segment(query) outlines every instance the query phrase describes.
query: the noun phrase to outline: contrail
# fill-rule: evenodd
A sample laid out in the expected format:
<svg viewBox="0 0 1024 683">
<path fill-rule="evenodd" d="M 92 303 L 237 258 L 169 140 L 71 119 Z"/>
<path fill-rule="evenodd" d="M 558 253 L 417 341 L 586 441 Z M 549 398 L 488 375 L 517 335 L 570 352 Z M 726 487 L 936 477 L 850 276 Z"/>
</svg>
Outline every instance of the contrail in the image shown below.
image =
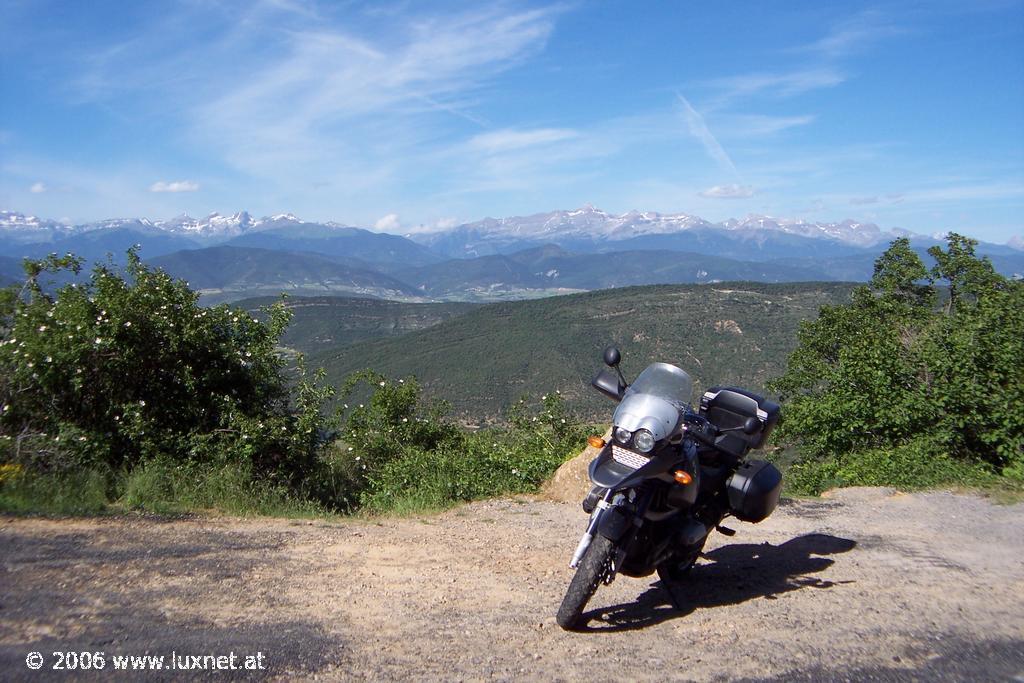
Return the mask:
<svg viewBox="0 0 1024 683">
<path fill-rule="evenodd" d="M 690 133 L 701 142 L 710 156 L 714 159 L 724 168 L 732 172 L 735 177 L 739 177 L 736 167 L 722 146 L 708 128 L 703 118 L 682 94 L 677 93 L 677 97 L 682 106 L 683 110 Z"/>
</svg>

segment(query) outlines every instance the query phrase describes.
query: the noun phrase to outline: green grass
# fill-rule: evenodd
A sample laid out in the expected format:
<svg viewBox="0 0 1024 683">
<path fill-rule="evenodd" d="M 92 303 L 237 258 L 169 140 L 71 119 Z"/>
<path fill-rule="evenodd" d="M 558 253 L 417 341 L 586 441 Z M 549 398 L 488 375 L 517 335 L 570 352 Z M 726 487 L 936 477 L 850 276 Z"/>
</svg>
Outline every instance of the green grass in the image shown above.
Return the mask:
<svg viewBox="0 0 1024 683">
<path fill-rule="evenodd" d="M 111 474 L 101 471 L 86 471 L 82 472 L 43 475 L 21 473 L 9 476 L 0 481 L 0 511 L 17 514 L 86 515 L 103 513 L 109 509 L 108 493 L 111 483 Z"/>
<path fill-rule="evenodd" d="M 314 502 L 300 499 L 283 487 L 255 479 L 247 466 L 239 464 L 209 465 L 182 465 L 156 460 L 138 467 L 126 476 L 118 503 L 130 509 L 150 511 L 163 514 L 195 511 L 214 510 L 222 513 L 241 516 L 255 515 L 293 517 L 318 516 L 326 512 Z"/>
<path fill-rule="evenodd" d="M 98 470 L 56 474 L 23 472 L 0 481 L 0 512 L 15 514 L 72 515 L 90 515 L 136 511 L 168 515 L 197 512 L 247 516 L 254 515 L 280 517 L 331 517 L 330 511 L 313 501 L 301 499 L 283 487 L 254 480 L 246 467 L 237 465 L 209 466 L 177 466 L 159 461 L 151 461 L 128 473 L 114 473 Z"/>
</svg>

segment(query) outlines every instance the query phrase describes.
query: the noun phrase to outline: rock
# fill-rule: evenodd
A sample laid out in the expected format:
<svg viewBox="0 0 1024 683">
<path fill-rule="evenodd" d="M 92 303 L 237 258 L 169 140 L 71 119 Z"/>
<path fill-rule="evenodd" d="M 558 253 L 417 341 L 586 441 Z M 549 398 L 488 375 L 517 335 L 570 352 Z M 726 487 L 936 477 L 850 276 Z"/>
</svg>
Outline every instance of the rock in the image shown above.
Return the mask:
<svg viewBox="0 0 1024 683">
<path fill-rule="evenodd" d="M 588 477 L 588 466 L 600 450 L 588 445 L 581 453 L 561 465 L 548 482 L 543 486 L 540 494 L 542 498 L 558 502 L 580 503 L 593 486 Z M 606 442 L 611 439 L 611 431 L 610 426 L 603 437 Z"/>
</svg>

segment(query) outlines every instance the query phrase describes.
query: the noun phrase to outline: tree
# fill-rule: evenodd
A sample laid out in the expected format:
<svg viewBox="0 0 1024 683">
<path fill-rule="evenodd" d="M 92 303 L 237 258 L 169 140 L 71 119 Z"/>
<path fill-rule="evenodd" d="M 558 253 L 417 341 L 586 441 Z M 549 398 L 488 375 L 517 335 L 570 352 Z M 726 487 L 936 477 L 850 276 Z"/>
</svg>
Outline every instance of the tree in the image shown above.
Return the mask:
<svg viewBox="0 0 1024 683">
<path fill-rule="evenodd" d="M 948 248 L 944 252 L 940 246 L 932 246 L 927 252 L 935 259 L 936 263 L 930 273 L 935 280 L 944 280 L 948 282 L 949 294 L 947 313 L 952 313 L 960 306 L 975 302 L 981 297 L 1001 287 L 1005 281 L 995 270 L 987 257 L 979 259 L 974 254 L 978 241 L 950 232 L 947 236 Z"/>
<path fill-rule="evenodd" d="M 929 273 L 916 253 L 911 249 L 908 238 L 899 238 L 892 242 L 889 248 L 874 264 L 874 272 L 870 284 L 871 289 L 901 304 L 917 309 L 927 309 L 933 305 L 935 293 L 929 280 Z"/>
<path fill-rule="evenodd" d="M 896 240 L 877 261 L 870 285 L 855 289 L 849 305 L 823 307 L 817 320 L 803 323 L 785 374 L 770 385 L 783 398 L 785 420 L 779 435 L 799 445 L 806 463 L 828 463 L 834 472 L 863 458 L 937 462 L 949 458 L 993 468 L 1005 475 L 1024 479 L 1024 350 L 1024 285 L 999 276 L 987 260 L 975 257 L 973 241 L 951 233 L 947 249 L 931 248 L 936 265 L 929 273 L 904 238 Z M 936 311 L 937 289 L 928 277 L 949 282 L 950 301 L 944 311 Z"/>
</svg>

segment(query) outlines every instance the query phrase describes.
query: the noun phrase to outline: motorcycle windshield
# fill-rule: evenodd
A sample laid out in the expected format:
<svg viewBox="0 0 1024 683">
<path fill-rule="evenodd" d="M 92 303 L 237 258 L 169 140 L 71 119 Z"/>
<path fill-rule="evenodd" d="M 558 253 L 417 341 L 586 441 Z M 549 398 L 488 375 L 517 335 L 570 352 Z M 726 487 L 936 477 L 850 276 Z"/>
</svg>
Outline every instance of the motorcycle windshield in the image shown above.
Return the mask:
<svg viewBox="0 0 1024 683">
<path fill-rule="evenodd" d="M 656 396 L 675 404 L 688 405 L 692 396 L 693 384 L 689 374 L 677 367 L 666 363 L 653 363 L 646 368 L 627 389 L 626 397 L 635 394 L 643 394 Z"/>
<path fill-rule="evenodd" d="M 613 416 L 613 424 L 632 433 L 639 429 L 647 429 L 658 440 L 669 437 L 678 424 L 680 415 L 688 409 L 692 391 L 692 380 L 686 372 L 677 367 L 664 363 L 654 363 L 646 368 L 629 387 Z"/>
</svg>

